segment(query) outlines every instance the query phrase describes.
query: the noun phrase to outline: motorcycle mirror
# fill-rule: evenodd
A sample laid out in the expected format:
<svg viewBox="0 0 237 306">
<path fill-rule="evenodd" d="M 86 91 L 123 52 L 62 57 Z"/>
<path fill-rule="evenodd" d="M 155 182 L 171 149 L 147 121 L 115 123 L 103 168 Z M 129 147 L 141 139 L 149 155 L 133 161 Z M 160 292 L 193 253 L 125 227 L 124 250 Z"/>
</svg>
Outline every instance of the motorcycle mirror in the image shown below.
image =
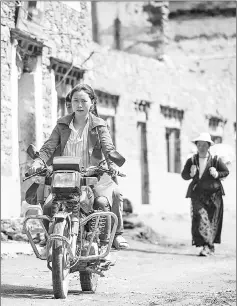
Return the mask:
<svg viewBox="0 0 237 306">
<path fill-rule="evenodd" d="M 36 159 L 39 155 L 39 154 L 36 149 L 36 147 L 32 144 L 31 143 L 27 149 L 27 152 L 29 156 L 33 159 Z"/>
<path fill-rule="evenodd" d="M 113 151 L 111 151 L 108 155 L 109 159 L 113 162 L 118 166 L 120 167 L 125 163 L 126 159 L 119 153 L 115 150 Z"/>
</svg>

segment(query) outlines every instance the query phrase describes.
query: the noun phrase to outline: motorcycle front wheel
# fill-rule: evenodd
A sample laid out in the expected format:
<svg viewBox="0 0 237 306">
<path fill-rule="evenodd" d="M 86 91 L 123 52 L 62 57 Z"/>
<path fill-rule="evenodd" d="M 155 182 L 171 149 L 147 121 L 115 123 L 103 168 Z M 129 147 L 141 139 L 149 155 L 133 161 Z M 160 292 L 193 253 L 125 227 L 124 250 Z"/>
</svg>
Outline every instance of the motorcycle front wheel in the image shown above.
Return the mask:
<svg viewBox="0 0 237 306">
<path fill-rule="evenodd" d="M 99 278 L 98 274 L 94 273 L 93 273 L 90 271 L 81 271 L 79 272 L 80 278 L 80 282 L 82 291 L 89 291 L 94 293 L 96 290 L 98 282 L 98 278 Z M 98 255 L 98 245 L 94 243 L 93 242 L 93 247 L 91 247 L 90 255 Z"/>
<path fill-rule="evenodd" d="M 69 256 L 67 248 L 65 242 L 58 240 L 52 242 L 52 277 L 54 297 L 57 299 L 65 299 L 68 293 L 69 277 L 70 272 L 69 265 Z M 65 219 L 64 221 L 59 221 L 55 224 L 53 234 L 60 235 L 69 238 L 69 233 L 68 224 Z"/>
</svg>

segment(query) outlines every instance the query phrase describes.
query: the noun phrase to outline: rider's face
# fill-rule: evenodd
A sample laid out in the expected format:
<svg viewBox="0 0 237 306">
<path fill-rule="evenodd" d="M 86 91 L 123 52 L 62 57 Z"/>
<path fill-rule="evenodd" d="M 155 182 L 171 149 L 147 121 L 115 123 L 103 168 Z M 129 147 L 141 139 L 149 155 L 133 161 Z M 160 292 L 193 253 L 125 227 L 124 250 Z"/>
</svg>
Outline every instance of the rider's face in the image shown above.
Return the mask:
<svg viewBox="0 0 237 306">
<path fill-rule="evenodd" d="M 72 109 L 75 114 L 82 116 L 82 115 L 84 116 L 88 114 L 91 106 L 92 106 L 92 102 L 88 94 L 84 91 L 77 92 L 77 90 L 73 95 L 71 100 L 72 104 Z"/>
</svg>

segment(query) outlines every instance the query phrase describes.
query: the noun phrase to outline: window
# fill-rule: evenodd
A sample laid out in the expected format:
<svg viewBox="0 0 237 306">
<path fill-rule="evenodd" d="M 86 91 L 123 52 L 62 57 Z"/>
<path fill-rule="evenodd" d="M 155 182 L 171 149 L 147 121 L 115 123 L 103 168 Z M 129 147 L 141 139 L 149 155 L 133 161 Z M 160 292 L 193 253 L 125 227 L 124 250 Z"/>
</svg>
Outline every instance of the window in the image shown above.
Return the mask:
<svg viewBox="0 0 237 306">
<path fill-rule="evenodd" d="M 213 142 L 216 143 L 222 143 L 224 130 L 224 127 L 227 121 L 222 118 L 214 116 L 207 116 L 208 119 L 209 131 L 210 134 Z"/>
<path fill-rule="evenodd" d="M 211 135 L 211 138 L 212 140 L 215 144 L 222 143 L 222 137 L 218 136 L 215 136 Z"/>
<path fill-rule="evenodd" d="M 44 10 L 45 1 L 24 1 L 17 11 L 16 12 L 17 16 L 16 17 L 16 29 L 32 34 L 36 37 L 40 37 L 42 40 L 47 39 L 44 32 L 43 28 L 43 24 Z"/>
<path fill-rule="evenodd" d="M 40 24 L 43 16 L 43 7 L 41 1 L 29 1 L 28 4 L 27 12 L 28 12 L 27 16 L 27 20 L 32 21 L 36 23 Z"/>
<path fill-rule="evenodd" d="M 55 78 L 55 86 L 57 93 L 58 100 L 57 115 L 58 118 L 66 115 L 72 112 L 71 105 L 72 104 L 65 100 L 66 96 L 68 93 L 74 86 L 82 81 L 84 74 L 84 70 L 82 70 L 76 67 L 71 67 L 71 64 L 59 60 L 54 58 L 51 58 L 51 68 L 54 72 Z"/>
<path fill-rule="evenodd" d="M 116 146 L 116 122 L 115 124 L 116 111 L 118 103 L 119 96 L 110 94 L 106 92 L 99 90 L 95 90 L 96 95 L 98 99 L 97 106 L 98 115 L 107 122 L 114 145 Z"/>
<path fill-rule="evenodd" d="M 181 159 L 180 144 L 181 146 L 180 137 L 180 130 L 175 128 L 166 128 L 166 139 L 167 159 L 167 171 L 173 173 L 180 173 L 181 171 Z"/>
<path fill-rule="evenodd" d="M 180 136 L 181 126 L 184 114 L 184 111 L 179 109 L 160 105 L 161 113 L 162 113 L 164 117 L 165 122 L 164 123 L 166 127 L 165 132 L 166 143 L 167 159 L 167 171 L 173 173 L 180 173 L 181 171 L 181 145 Z"/>
<path fill-rule="evenodd" d="M 148 159 L 147 136 L 147 127 L 146 122 L 139 122 L 137 123 L 139 142 L 140 161 L 141 171 L 141 186 L 142 204 L 149 204 L 149 178 Z"/>
</svg>

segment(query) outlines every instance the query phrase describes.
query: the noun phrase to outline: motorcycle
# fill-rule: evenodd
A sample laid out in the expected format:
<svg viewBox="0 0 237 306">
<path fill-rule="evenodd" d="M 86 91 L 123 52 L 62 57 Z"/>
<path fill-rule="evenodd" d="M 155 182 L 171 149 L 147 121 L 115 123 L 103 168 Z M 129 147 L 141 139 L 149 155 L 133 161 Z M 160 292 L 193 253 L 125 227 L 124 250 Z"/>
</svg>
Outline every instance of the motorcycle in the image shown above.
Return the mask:
<svg viewBox="0 0 237 306">
<path fill-rule="evenodd" d="M 98 180 L 103 173 L 111 175 L 111 171 L 105 168 L 101 164 L 85 169 L 80 167 L 78 158 L 74 157 L 60 156 L 62 157 L 54 157 L 52 167 L 49 176 L 49 168 L 44 162 L 45 166 L 41 171 L 30 176 L 26 173 L 23 181 L 31 178 L 38 184 L 47 182 L 51 187 L 52 217 L 41 214 L 39 206 L 34 214 L 26 215 L 23 224 L 23 229 L 27 236 L 37 258 L 43 260 L 47 260 L 47 266 L 52 273 L 53 294 L 56 299 L 66 299 L 68 292 L 70 274 L 79 271 L 81 290 L 95 292 L 98 282 L 99 276 L 103 277 L 105 272 L 112 266 L 110 262 L 103 259 L 110 253 L 118 222 L 117 216 L 111 212 L 95 211 L 93 208 L 93 195 L 92 188 L 97 184 Z M 35 219 L 39 221 L 46 238 L 46 256 L 40 254 L 33 239 L 31 229 L 30 222 Z M 109 242 L 105 251 L 101 246 L 99 237 L 105 226 L 105 222 L 108 222 L 110 231 Z M 120 167 L 124 164 L 125 160 L 117 151 L 112 151 L 108 157 L 112 161 Z M 38 153 L 33 145 L 30 145 L 27 150 L 32 159 L 40 158 Z M 43 220 L 47 220 L 49 223 L 48 233 L 44 225 Z M 29 205 L 28 210 L 32 210 L 33 205 Z M 125 176 L 124 174 L 118 173 L 119 176 Z"/>
</svg>

